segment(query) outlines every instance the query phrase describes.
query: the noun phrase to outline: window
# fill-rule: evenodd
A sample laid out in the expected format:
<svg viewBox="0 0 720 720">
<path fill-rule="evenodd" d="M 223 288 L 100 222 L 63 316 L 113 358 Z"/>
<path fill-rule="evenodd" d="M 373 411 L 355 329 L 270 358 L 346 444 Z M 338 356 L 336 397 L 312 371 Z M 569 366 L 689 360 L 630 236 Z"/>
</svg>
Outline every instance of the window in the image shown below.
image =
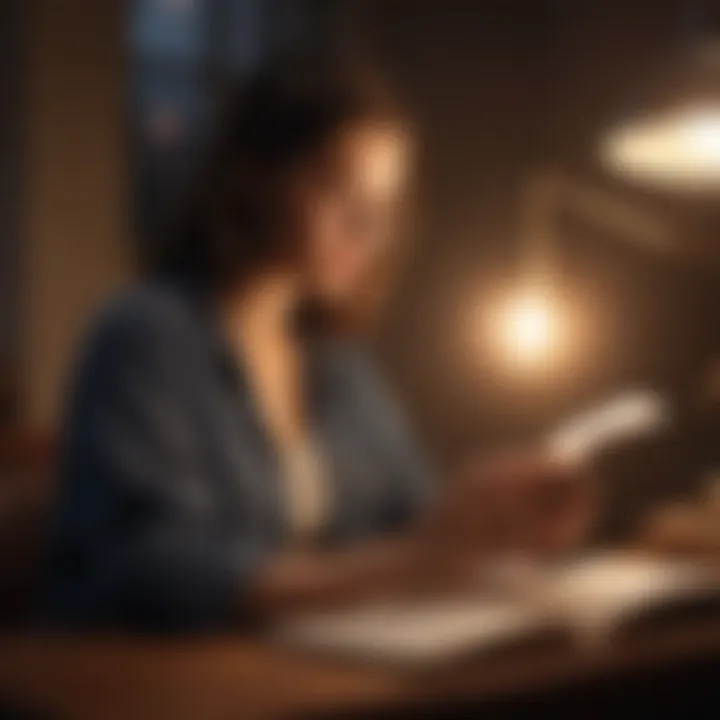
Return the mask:
<svg viewBox="0 0 720 720">
<path fill-rule="evenodd" d="M 267 54 L 278 48 L 307 43 L 316 44 L 330 38 L 339 22 L 344 0 L 135 0 L 130 4 L 129 33 L 130 54 L 128 99 L 132 156 L 132 194 L 135 231 L 142 241 L 149 240 L 162 232 L 202 160 L 213 125 L 221 89 L 237 82 Z"/>
<path fill-rule="evenodd" d="M 151 238 L 160 233 L 190 181 L 202 158 L 213 123 L 219 88 L 241 76 L 261 58 L 263 47 L 263 20 L 270 4 L 261 0 L 135 0 L 132 6 L 129 27 L 130 60 L 129 67 L 129 117 L 132 152 L 132 189 L 135 229 L 142 239 Z"/>
</svg>

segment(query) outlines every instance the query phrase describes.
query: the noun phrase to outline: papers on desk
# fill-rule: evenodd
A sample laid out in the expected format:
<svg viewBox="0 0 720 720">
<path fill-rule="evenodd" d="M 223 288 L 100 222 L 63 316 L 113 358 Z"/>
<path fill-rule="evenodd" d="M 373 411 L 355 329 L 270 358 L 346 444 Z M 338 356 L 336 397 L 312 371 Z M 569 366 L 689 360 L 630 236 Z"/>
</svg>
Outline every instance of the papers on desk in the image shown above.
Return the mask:
<svg viewBox="0 0 720 720">
<path fill-rule="evenodd" d="M 283 642 L 311 650 L 337 653 L 369 660 L 414 665 L 437 663 L 535 639 L 549 631 L 564 631 L 569 639 L 586 643 L 609 639 L 615 630 L 627 620 L 641 617 L 654 609 L 705 597 L 717 599 L 720 608 L 720 587 L 713 572 L 702 566 L 619 555 L 601 555 L 545 572 L 539 585 L 535 572 L 532 589 L 525 593 L 517 592 L 514 597 L 501 598 L 484 592 L 472 597 L 439 599 L 432 601 L 399 602 L 352 610 L 329 612 L 296 619 L 277 628 L 276 635 Z"/>
<path fill-rule="evenodd" d="M 656 611 L 707 599 L 716 600 L 720 611 L 720 584 L 717 571 L 708 565 L 692 561 L 655 559 L 646 557 L 616 554 L 595 556 L 549 572 L 546 587 L 540 599 L 540 603 L 547 603 L 557 617 L 562 619 L 580 640 L 594 642 L 609 638 L 620 626 L 641 620 Z"/>
<path fill-rule="evenodd" d="M 283 640 L 311 649 L 335 652 L 378 660 L 412 664 L 450 659 L 483 649 L 488 649 L 534 633 L 544 621 L 544 614 L 538 609 L 534 612 L 524 605 L 498 600 L 468 599 L 458 600 L 443 600 L 378 606 L 361 610 L 338 612 L 301 619 L 282 628 L 280 636 Z"/>
</svg>

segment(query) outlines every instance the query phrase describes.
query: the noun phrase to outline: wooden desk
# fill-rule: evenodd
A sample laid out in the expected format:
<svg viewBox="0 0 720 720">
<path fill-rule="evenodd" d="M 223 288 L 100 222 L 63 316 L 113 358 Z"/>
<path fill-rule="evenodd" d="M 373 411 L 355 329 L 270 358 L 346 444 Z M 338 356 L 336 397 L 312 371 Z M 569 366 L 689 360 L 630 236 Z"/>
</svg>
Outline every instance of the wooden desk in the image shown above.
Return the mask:
<svg viewBox="0 0 720 720">
<path fill-rule="evenodd" d="M 703 702 L 720 708 L 720 689 L 713 691 L 720 662 L 720 618 L 716 620 L 682 620 L 595 653 L 556 647 L 516 650 L 446 668 L 415 673 L 306 655 L 236 638 L 197 641 L 31 636 L 10 636 L 0 639 L 0 698 L 17 706 L 67 720 L 163 720 L 299 716 L 374 715 L 379 708 L 387 711 L 465 703 L 485 709 L 485 718 L 520 708 L 517 699 L 540 704 L 550 698 L 581 697 L 585 711 L 581 717 L 607 716 L 590 712 L 633 679 L 642 679 L 649 701 L 667 709 L 663 695 L 674 682 L 675 691 L 686 694 L 688 701 L 701 697 L 687 682 L 705 682 Z"/>
</svg>

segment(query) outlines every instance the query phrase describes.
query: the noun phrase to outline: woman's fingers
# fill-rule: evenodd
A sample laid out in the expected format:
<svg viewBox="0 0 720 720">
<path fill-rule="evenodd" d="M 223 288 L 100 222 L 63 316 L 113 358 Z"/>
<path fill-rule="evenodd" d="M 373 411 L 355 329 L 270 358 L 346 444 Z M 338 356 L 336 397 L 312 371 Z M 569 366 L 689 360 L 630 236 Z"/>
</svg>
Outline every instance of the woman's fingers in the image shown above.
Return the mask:
<svg viewBox="0 0 720 720">
<path fill-rule="evenodd" d="M 576 545 L 582 541 L 592 523 L 596 503 L 590 479 L 578 468 L 556 462 L 539 453 L 525 453 L 498 457 L 485 464 L 467 465 L 452 490 L 447 521 L 454 526 L 455 532 L 470 542 L 483 541 L 487 549 L 508 548 L 520 548 L 530 552 L 558 551 Z"/>
</svg>

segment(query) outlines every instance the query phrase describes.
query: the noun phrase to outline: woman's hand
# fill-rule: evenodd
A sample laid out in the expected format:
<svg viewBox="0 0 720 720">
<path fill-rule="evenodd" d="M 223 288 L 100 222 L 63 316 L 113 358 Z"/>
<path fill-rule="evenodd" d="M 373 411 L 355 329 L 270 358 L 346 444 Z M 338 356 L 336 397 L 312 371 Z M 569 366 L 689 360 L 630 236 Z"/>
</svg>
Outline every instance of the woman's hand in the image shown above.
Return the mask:
<svg viewBox="0 0 720 720">
<path fill-rule="evenodd" d="M 543 454 L 534 454 L 510 462 L 497 472 L 502 479 L 496 481 L 511 486 L 509 492 L 514 498 L 509 502 L 511 518 L 507 539 L 511 547 L 527 554 L 544 557 L 557 555 L 577 550 L 588 537 L 596 517 L 597 501 L 594 485 L 586 468 L 556 461 Z"/>
<path fill-rule="evenodd" d="M 503 455 L 489 461 L 474 461 L 466 465 L 452 484 L 434 512 L 427 520 L 423 530 L 425 542 L 430 546 L 428 553 L 455 557 L 459 563 L 494 553 L 516 552 L 538 556 L 556 555 L 577 548 L 588 535 L 595 513 L 595 499 L 592 484 L 582 469 L 558 463 L 541 452 Z"/>
<path fill-rule="evenodd" d="M 432 511 L 411 531 L 397 538 L 382 540 L 344 551 L 290 555 L 280 558 L 262 573 L 250 593 L 243 592 L 244 607 L 250 604 L 261 617 L 300 611 L 314 608 L 361 603 L 384 598 L 442 592 L 477 586 L 483 562 L 511 552 L 544 557 L 575 549 L 585 537 L 594 516 L 594 497 L 590 482 L 576 469 L 554 463 L 542 454 L 517 454 L 467 465 Z"/>
</svg>

